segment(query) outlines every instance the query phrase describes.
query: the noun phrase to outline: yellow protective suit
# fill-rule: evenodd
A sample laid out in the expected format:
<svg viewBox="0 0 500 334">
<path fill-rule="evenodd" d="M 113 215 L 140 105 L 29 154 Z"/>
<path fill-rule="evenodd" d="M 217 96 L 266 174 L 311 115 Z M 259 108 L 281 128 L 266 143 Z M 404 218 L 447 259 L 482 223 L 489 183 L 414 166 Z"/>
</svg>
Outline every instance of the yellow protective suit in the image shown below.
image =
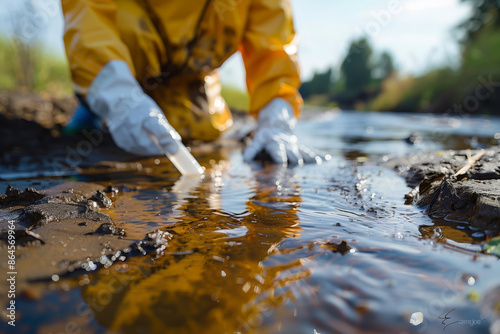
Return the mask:
<svg viewBox="0 0 500 334">
<path fill-rule="evenodd" d="M 298 116 L 302 105 L 302 100 L 298 92 L 300 83 L 291 7 L 288 0 L 192 0 L 188 2 L 177 0 L 63 0 L 62 7 L 65 19 L 65 29 L 64 40 L 76 93 L 84 97 L 90 85 L 102 67 L 112 60 L 122 60 L 128 63 L 131 70 L 145 91 L 155 100 L 165 113 L 168 120 L 184 139 L 214 140 L 232 124 L 231 114 L 220 94 L 220 84 L 216 70 L 234 53 L 239 50 L 242 54 L 245 66 L 247 87 L 250 97 L 250 113 L 254 115 L 275 97 L 283 98 L 291 104 Z"/>
</svg>

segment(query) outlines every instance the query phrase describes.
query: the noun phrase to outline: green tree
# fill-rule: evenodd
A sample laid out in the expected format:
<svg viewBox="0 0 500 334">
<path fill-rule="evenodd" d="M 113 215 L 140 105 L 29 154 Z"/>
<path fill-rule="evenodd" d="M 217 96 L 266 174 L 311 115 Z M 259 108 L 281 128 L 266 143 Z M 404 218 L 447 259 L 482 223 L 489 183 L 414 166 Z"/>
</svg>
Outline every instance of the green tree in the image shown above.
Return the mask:
<svg viewBox="0 0 500 334">
<path fill-rule="evenodd" d="M 334 80 L 333 76 L 333 72 L 331 68 L 322 73 L 320 72 L 315 72 L 312 79 L 303 83 L 299 90 L 303 97 L 306 99 L 313 95 L 327 94 L 330 93 Z"/>
<path fill-rule="evenodd" d="M 365 88 L 369 86 L 372 81 L 372 77 L 373 65 L 371 59 L 373 51 L 367 39 L 362 37 L 361 39 L 353 41 L 350 46 L 346 57 L 342 63 L 341 68 L 346 94 L 351 96 L 355 96 L 362 92 Z"/>
<path fill-rule="evenodd" d="M 490 27 L 493 28 L 500 28 L 500 0 L 461 0 L 462 2 L 466 2 L 472 4 L 472 15 L 465 21 L 459 25 L 459 28 L 465 31 L 465 37 L 463 42 L 467 45 L 476 40 L 481 32 Z"/>
<path fill-rule="evenodd" d="M 378 79 L 378 81 L 382 81 L 384 80 L 393 74 L 395 70 L 394 63 L 392 57 L 388 52 L 384 51 L 380 56 L 378 59 L 373 72 L 372 74 L 374 78 Z"/>
</svg>

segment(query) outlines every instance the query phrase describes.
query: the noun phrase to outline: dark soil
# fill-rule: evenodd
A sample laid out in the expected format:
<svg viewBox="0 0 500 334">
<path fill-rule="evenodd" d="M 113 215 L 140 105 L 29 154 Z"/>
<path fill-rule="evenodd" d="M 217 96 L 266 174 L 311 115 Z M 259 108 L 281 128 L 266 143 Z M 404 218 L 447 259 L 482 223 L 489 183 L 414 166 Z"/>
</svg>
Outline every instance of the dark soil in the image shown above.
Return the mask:
<svg viewBox="0 0 500 334">
<path fill-rule="evenodd" d="M 459 176 L 454 175 L 461 167 L 467 164 L 469 157 L 473 156 L 480 151 L 454 151 L 434 152 L 394 159 L 382 165 L 396 169 L 407 181 L 410 186 L 417 187 L 415 192 L 407 197 L 409 202 L 426 208 L 426 213 L 433 217 L 444 218 L 451 221 L 461 221 L 468 222 L 471 226 L 482 229 L 492 236 L 500 234 L 500 148 L 494 148 L 485 151 L 483 156 L 463 175 Z"/>
<path fill-rule="evenodd" d="M 0 249 L 6 250 L 8 230 L 13 222 L 16 238 L 16 252 L 17 288 L 19 292 L 26 293 L 26 289 L 37 290 L 31 283 L 39 281 L 56 280 L 61 276 L 73 273 L 92 271 L 102 266 L 108 267 L 117 261 L 123 261 L 130 256 L 148 254 L 164 247 L 168 238 L 167 232 L 151 232 L 141 241 L 135 242 L 125 239 L 125 232 L 112 221 L 108 214 L 101 212 L 101 208 L 105 209 L 112 206 L 112 200 L 103 191 L 103 186 L 87 183 L 68 182 L 42 192 L 32 189 L 21 190 L 9 187 L 5 195 L 0 198 Z M 7 296 L 5 284 L 0 286 L 0 296 Z M 6 270 L 6 263 L 3 261 L 2 267 Z"/>
</svg>

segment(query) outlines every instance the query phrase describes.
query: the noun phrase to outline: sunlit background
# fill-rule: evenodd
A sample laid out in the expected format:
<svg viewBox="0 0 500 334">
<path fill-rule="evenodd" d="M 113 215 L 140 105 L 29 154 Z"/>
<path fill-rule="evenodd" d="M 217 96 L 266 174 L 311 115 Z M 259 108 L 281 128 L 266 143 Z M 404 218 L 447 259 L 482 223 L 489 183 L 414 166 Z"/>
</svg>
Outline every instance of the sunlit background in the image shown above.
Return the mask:
<svg viewBox="0 0 500 334">
<path fill-rule="evenodd" d="M 303 79 L 311 78 L 315 70 L 323 70 L 330 66 L 339 67 L 351 40 L 362 35 L 369 35 L 376 50 L 386 50 L 392 53 L 396 62 L 404 73 L 421 73 L 430 67 L 452 61 L 459 55 L 459 49 L 454 28 L 470 14 L 470 6 L 457 0 L 405 0 L 397 1 L 379 0 L 375 1 L 363 0 L 348 2 L 325 0 L 292 0 L 294 12 L 295 24 L 300 40 L 300 61 Z M 43 3 L 52 3 L 57 6 L 57 12 L 37 33 L 36 39 L 46 46 L 48 52 L 57 57 L 64 57 L 64 49 L 62 38 L 64 24 L 59 2 L 55 0 L 37 0 L 32 2 L 41 9 Z M 23 1 L 4 1 L 0 9 L 0 29 L 4 36 L 11 36 L 19 13 L 23 7 Z M 223 68 L 223 80 L 244 88 L 244 71 L 238 53 Z M 400 13 L 387 18 L 381 12 L 388 11 L 390 2 L 397 2 Z"/>
<path fill-rule="evenodd" d="M 500 40 L 498 29 L 498 3 L 494 0 L 358 0 L 354 2 L 323 0 L 292 0 L 296 29 L 299 35 L 300 47 L 299 56 L 304 84 L 301 91 L 308 104 L 331 106 L 339 106 L 345 109 L 446 112 L 455 103 L 462 103 L 468 91 L 473 90 L 479 76 L 497 75 L 497 46 Z M 50 90 L 58 93 L 71 94 L 62 40 L 63 21 L 59 0 L 29 0 L 10 2 L 4 1 L 0 9 L 0 40 L 3 51 L 12 48 L 12 38 L 19 34 L 21 18 L 28 15 L 36 29 L 30 33 L 29 43 L 35 46 L 37 63 L 31 71 L 39 73 L 37 78 L 23 80 L 22 70 L 30 60 L 14 61 L 12 68 L 3 69 L 4 74 L 0 80 L 0 88 L 9 89 L 19 86 L 33 86 L 38 90 Z M 225 63 L 221 72 L 227 101 L 242 110 L 247 102 L 241 103 L 242 97 L 234 90 L 245 91 L 245 76 L 241 57 L 237 54 Z M 368 73 L 363 79 L 342 66 L 346 59 L 353 59 L 348 50 L 354 45 L 354 52 L 359 55 L 360 45 L 364 54 L 351 65 L 358 68 L 365 66 Z M 497 98 L 465 112 L 495 112 L 498 100 L 498 91 Z M 13 52 L 3 52 L 4 63 L 9 63 L 8 58 L 20 58 Z M 359 87 L 349 85 L 348 76 L 357 82 Z M 444 90 L 455 83 L 460 85 L 450 90 Z M 63 77 L 64 84 L 51 79 Z M 433 86 L 423 91 L 430 81 Z M 481 34 L 471 34 L 478 29 Z M 475 20 L 481 22 L 467 25 Z M 30 8 L 33 13 L 25 13 Z M 492 25 L 496 29 L 485 28 Z"/>
</svg>

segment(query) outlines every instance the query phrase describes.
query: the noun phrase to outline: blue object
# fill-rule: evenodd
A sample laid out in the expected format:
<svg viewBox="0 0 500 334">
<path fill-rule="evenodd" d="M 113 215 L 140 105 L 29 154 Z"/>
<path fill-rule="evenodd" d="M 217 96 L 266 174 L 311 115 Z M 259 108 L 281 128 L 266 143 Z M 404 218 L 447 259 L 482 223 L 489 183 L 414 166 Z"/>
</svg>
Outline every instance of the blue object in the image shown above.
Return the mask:
<svg viewBox="0 0 500 334">
<path fill-rule="evenodd" d="M 80 132 L 84 130 L 98 129 L 102 129 L 102 122 L 101 118 L 93 113 L 84 105 L 80 103 L 78 107 L 75 111 L 69 123 L 65 127 L 63 131 L 67 134 L 75 134 Z"/>
</svg>

